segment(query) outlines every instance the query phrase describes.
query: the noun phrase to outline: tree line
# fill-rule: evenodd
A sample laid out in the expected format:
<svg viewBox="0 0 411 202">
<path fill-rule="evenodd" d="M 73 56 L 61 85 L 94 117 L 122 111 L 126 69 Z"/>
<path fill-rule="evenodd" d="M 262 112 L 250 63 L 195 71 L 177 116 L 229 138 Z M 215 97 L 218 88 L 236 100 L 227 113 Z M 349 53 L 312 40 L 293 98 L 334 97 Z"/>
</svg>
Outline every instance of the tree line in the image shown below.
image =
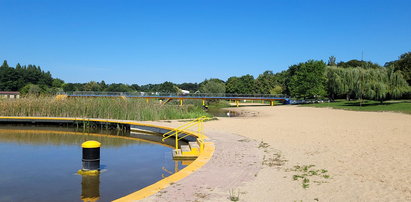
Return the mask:
<svg viewBox="0 0 411 202">
<path fill-rule="evenodd" d="M 369 99 L 382 101 L 388 99 L 411 97 L 410 89 L 411 81 L 411 52 L 402 54 L 397 60 L 388 62 L 381 66 L 370 61 L 354 60 L 336 62 L 336 57 L 331 56 L 327 62 L 315 60 L 310 60 L 306 62 L 292 65 L 285 71 L 274 73 L 270 71 L 265 71 L 256 78 L 252 75 L 234 76 L 229 78 L 225 81 L 217 78 L 207 79 L 199 83 L 185 83 L 177 84 L 167 81 L 160 84 L 149 84 L 145 85 L 116 83 L 107 84 L 103 81 L 98 82 L 92 81 L 85 83 L 66 83 L 61 79 L 53 78 L 51 74 L 42 70 L 39 66 L 33 65 L 22 66 L 18 64 L 13 69 L 5 60 L 0 68 L 0 90 L 19 91 L 24 94 L 28 93 L 35 94 L 55 93 L 61 91 L 69 92 L 74 91 L 96 91 L 119 92 L 146 92 L 181 93 L 183 89 L 193 93 L 218 93 L 241 94 L 270 94 L 274 95 L 283 94 L 299 99 L 321 99 L 327 97 L 332 100 L 337 98 L 356 99 Z"/>
<path fill-rule="evenodd" d="M 40 66 L 32 65 L 27 65 L 22 66 L 18 63 L 15 67 L 10 67 L 5 60 L 0 67 L 0 90 L 5 91 L 20 91 L 26 94 L 30 88 L 35 88 L 40 91 L 48 92 L 52 93 L 58 87 L 59 83 L 63 83 L 63 81 L 59 79 L 54 79 L 50 72 L 46 72 L 41 70 Z"/>
</svg>

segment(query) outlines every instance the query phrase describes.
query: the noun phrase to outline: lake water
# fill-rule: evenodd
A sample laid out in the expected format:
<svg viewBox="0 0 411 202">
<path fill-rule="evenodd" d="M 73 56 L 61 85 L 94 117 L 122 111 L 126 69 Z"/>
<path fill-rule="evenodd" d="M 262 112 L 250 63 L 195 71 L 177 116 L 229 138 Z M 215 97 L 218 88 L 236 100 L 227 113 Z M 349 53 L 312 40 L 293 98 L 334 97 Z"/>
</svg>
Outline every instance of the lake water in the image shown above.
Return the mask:
<svg viewBox="0 0 411 202">
<path fill-rule="evenodd" d="M 28 127 L 6 127 L 0 126 L 0 201 L 77 201 L 99 199 L 99 201 L 110 201 L 126 195 L 156 182 L 185 167 L 181 162 L 172 160 L 172 148 L 166 146 L 132 138 L 127 135 L 89 134 L 77 132 L 67 128 L 56 131 L 47 131 L 52 128 Z M 102 172 L 97 176 L 82 176 L 75 173 L 81 168 L 82 149 L 81 143 L 88 140 L 95 140 L 102 143 L 101 152 L 101 162 Z"/>
</svg>

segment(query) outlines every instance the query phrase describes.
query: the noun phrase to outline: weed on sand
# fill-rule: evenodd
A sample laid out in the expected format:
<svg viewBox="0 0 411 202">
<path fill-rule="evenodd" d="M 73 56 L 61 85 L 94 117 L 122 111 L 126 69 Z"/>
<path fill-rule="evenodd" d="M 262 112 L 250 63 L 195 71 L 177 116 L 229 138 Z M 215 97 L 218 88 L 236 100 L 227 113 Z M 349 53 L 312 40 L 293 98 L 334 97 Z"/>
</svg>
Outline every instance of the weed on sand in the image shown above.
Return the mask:
<svg viewBox="0 0 411 202">
<path fill-rule="evenodd" d="M 302 187 L 305 189 L 309 188 L 311 182 L 317 184 L 317 185 L 329 182 L 326 180 L 330 179 L 330 175 L 328 174 L 328 170 L 324 169 L 314 169 L 315 165 L 305 165 L 301 166 L 297 165 L 292 168 L 293 169 L 288 169 L 288 171 L 292 171 L 296 173 L 292 177 L 294 181 L 300 181 L 301 179 Z"/>
</svg>

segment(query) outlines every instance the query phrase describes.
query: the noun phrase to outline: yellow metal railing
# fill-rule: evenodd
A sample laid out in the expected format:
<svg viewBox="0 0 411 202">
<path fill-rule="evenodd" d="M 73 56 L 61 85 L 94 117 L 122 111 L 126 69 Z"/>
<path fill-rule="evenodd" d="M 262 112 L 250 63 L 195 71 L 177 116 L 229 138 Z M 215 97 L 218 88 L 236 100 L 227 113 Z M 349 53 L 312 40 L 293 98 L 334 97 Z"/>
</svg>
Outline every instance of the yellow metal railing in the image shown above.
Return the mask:
<svg viewBox="0 0 411 202">
<path fill-rule="evenodd" d="M 188 134 L 183 135 L 185 136 L 179 137 L 179 134 L 184 133 L 184 130 L 188 129 L 192 127 L 197 126 L 197 131 L 198 137 L 197 139 L 199 143 L 200 149 L 200 151 L 202 151 L 204 147 L 203 144 L 203 137 L 202 132 L 204 127 L 203 126 L 203 122 L 206 120 L 211 119 L 205 116 L 202 116 L 178 127 L 168 132 L 163 134 L 162 142 L 163 140 L 163 142 L 167 139 L 174 136 L 175 138 L 175 146 L 177 150 L 178 148 L 178 141 L 190 135 Z"/>
</svg>

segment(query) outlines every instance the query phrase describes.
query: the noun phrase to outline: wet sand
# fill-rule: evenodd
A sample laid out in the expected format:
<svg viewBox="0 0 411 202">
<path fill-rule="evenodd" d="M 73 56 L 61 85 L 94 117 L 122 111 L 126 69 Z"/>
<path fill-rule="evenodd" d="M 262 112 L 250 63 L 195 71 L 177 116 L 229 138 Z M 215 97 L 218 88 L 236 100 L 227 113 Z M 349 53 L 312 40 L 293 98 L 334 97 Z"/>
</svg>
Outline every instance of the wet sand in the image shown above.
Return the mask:
<svg viewBox="0 0 411 202">
<path fill-rule="evenodd" d="M 405 114 L 385 112 L 359 112 L 320 108 L 316 108 L 292 106 L 257 106 L 251 107 L 230 108 L 239 112 L 244 117 L 219 118 L 219 120 L 205 123 L 205 132 L 216 144 L 216 152 L 212 159 L 202 168 L 197 172 L 163 190 L 163 192 L 148 198 L 144 201 L 229 201 L 230 191 L 240 192 L 239 201 L 411 201 L 411 116 Z M 303 188 L 302 178 L 305 174 L 312 176 L 304 176 L 309 180 L 308 187 Z M 159 122 L 164 125 L 179 125 L 179 122 L 166 123 Z M 305 171 L 294 166 L 311 166 Z M 293 180 L 293 176 L 297 176 L 298 180 Z"/>
</svg>

